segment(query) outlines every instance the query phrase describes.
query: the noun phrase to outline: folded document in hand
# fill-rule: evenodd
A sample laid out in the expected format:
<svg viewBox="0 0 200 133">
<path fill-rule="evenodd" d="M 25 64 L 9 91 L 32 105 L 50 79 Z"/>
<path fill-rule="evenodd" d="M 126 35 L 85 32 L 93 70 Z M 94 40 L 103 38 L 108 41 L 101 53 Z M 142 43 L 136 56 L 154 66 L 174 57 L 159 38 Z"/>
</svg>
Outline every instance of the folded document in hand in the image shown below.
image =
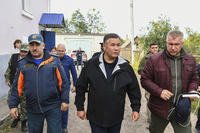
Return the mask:
<svg viewBox="0 0 200 133">
<path fill-rule="evenodd" d="M 187 97 L 200 98 L 200 93 L 195 91 L 196 92 L 185 93 L 187 94 L 182 94 L 182 97 Z"/>
</svg>

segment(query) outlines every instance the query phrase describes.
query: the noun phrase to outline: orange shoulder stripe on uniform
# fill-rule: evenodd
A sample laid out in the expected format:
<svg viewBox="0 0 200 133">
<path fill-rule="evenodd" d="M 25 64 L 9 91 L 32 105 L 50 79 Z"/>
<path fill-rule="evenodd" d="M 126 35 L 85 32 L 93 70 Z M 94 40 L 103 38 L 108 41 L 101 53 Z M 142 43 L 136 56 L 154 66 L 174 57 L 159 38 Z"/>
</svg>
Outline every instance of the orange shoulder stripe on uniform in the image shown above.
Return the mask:
<svg viewBox="0 0 200 133">
<path fill-rule="evenodd" d="M 60 72 L 57 67 L 56 70 L 56 78 L 57 76 L 59 90 L 62 91 L 62 80 Z"/>
<path fill-rule="evenodd" d="M 42 62 L 39 66 L 40 67 L 43 65 L 47 64 L 53 61 L 53 57 L 51 56 L 50 58 Z"/>
<path fill-rule="evenodd" d="M 24 86 L 24 76 L 22 72 L 20 72 L 18 80 L 18 88 L 17 86 L 18 91 L 18 95 L 21 96 L 22 96 L 22 94 Z"/>
</svg>

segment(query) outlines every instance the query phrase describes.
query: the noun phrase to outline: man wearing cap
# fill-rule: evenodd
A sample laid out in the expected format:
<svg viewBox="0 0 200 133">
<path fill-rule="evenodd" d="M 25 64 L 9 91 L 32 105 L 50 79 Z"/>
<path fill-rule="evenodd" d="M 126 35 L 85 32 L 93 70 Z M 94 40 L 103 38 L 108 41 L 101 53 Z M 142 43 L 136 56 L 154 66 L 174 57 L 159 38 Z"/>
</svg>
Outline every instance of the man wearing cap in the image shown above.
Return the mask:
<svg viewBox="0 0 200 133">
<path fill-rule="evenodd" d="M 8 64 L 8 67 L 4 75 L 6 83 L 10 88 L 13 83 L 14 78 L 16 71 L 17 66 L 16 68 L 17 64 L 18 66 L 18 61 L 25 57 L 27 55 L 28 51 L 29 51 L 28 46 L 27 44 L 23 43 L 20 48 L 20 52 L 18 53 L 12 54 Z M 21 119 L 22 123 L 21 124 L 21 131 L 26 132 L 27 130 L 27 119 L 25 105 L 25 100 L 23 95 L 21 98 L 20 96 L 20 116 L 21 114 L 20 118 L 19 116 L 15 119 L 13 121 L 11 125 L 11 128 L 15 128 L 17 125 L 19 120 Z M 10 91 L 9 89 L 8 96 L 9 97 L 11 89 Z"/>
<path fill-rule="evenodd" d="M 55 56 L 49 54 L 49 53 L 45 48 L 43 41 L 43 37 L 39 34 L 33 34 L 28 37 L 29 47 L 30 52 L 27 55 L 27 56 L 18 63 L 18 67 L 11 91 L 11 94 L 9 98 L 9 105 L 11 117 L 17 118 L 18 114 L 17 108 L 19 101 L 19 96 L 21 96 L 23 91 L 26 98 L 26 103 L 28 122 L 28 127 L 29 133 L 42 133 L 43 129 L 44 119 L 46 119 L 47 123 L 47 133 L 62 133 L 61 120 L 61 110 L 64 111 L 68 110 L 69 96 L 68 91 L 69 87 L 67 82 L 67 78 L 65 74 L 64 70 L 59 59 Z"/>
<path fill-rule="evenodd" d="M 144 68 L 141 74 L 141 84 L 143 88 L 147 90 L 150 94 L 150 98 L 148 102 L 148 106 L 151 112 L 150 133 L 163 133 L 165 129 L 169 122 L 170 122 L 173 128 L 175 133 L 191 133 L 191 126 L 190 119 L 189 115 L 186 119 L 181 119 L 177 114 L 190 114 L 190 112 L 185 112 L 186 111 L 190 111 L 190 101 L 182 100 L 178 100 L 181 93 L 188 93 L 197 89 L 198 85 L 198 81 L 196 71 L 196 64 L 195 60 L 193 56 L 186 53 L 183 48 L 183 33 L 177 30 L 173 30 L 168 32 L 166 40 L 166 48 L 163 52 L 150 56 L 146 63 Z M 180 107 L 179 110 L 173 108 L 176 106 L 180 106 L 183 102 L 188 104 L 186 106 Z M 182 109 L 184 112 L 180 112 Z"/>
</svg>

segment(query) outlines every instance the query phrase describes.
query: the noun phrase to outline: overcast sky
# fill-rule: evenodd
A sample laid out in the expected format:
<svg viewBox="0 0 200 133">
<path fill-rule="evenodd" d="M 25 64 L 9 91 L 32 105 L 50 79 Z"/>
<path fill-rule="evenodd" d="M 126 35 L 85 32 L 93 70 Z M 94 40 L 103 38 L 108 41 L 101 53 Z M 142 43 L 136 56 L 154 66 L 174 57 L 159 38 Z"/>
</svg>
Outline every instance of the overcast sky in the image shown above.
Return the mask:
<svg viewBox="0 0 200 133">
<path fill-rule="evenodd" d="M 147 27 L 149 22 L 158 18 L 162 14 L 168 17 L 171 23 L 179 26 L 184 32 L 184 27 L 189 27 L 196 31 L 200 31 L 200 17 L 199 13 L 200 11 L 199 4 L 198 0 L 133 0 L 134 6 L 133 12 L 134 16 L 134 35 L 143 34 L 145 33 L 145 30 L 139 30 Z M 106 32 L 113 32 L 117 33 L 123 37 L 127 35 L 130 37 L 131 33 L 130 9 L 130 0 L 51 0 L 51 11 L 56 12 L 63 13 L 68 20 L 71 16 L 72 12 L 79 8 L 83 12 L 81 13 L 85 15 L 89 9 L 95 8 L 95 9 L 99 10 L 105 23 L 107 27 Z"/>
</svg>

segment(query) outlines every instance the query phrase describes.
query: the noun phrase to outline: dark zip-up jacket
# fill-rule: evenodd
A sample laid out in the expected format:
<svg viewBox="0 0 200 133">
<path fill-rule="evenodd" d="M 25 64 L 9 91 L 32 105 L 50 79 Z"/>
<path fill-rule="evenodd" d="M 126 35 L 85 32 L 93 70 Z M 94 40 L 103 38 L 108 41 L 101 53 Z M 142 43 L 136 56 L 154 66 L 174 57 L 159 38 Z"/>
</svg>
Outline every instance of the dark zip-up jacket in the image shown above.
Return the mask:
<svg viewBox="0 0 200 133">
<path fill-rule="evenodd" d="M 60 58 L 62 64 L 64 68 L 68 81 L 69 85 L 70 83 L 70 72 L 71 70 L 71 74 L 73 79 L 73 84 L 75 87 L 77 80 L 77 74 L 73 59 L 67 55 L 64 55 L 64 57 Z"/>
<path fill-rule="evenodd" d="M 10 79 L 10 84 L 12 85 L 16 71 L 16 67 L 18 64 L 18 62 L 20 55 L 19 53 L 14 53 L 16 54 L 12 54 L 10 61 L 9 67 L 11 71 L 10 74 L 9 81 Z"/>
<path fill-rule="evenodd" d="M 164 52 L 153 55 L 149 58 L 147 62 L 141 75 L 141 84 L 143 88 L 144 88 L 151 94 L 150 97 L 148 104 L 149 109 L 155 114 L 164 118 L 167 119 L 169 110 L 170 108 L 169 101 L 166 101 L 160 98 L 161 93 L 163 89 L 166 89 L 172 92 L 172 81 L 171 68 L 169 58 L 167 54 L 165 49 Z M 182 87 L 181 92 L 184 93 L 188 93 L 188 92 L 196 90 L 198 86 L 198 81 L 196 71 L 196 63 L 194 57 L 185 53 L 183 49 L 181 51 L 181 55 L 183 55 L 181 61 L 181 85 Z"/>
<path fill-rule="evenodd" d="M 141 102 L 140 104 L 141 96 L 140 90 L 137 79 L 134 72 L 132 68 L 125 60 L 118 56 L 118 61 L 113 71 L 110 79 L 107 79 L 105 67 L 103 61 L 103 54 L 101 54 L 100 57 L 94 57 L 88 61 L 83 69 L 77 82 L 76 89 L 75 105 L 76 105 L 78 111 L 83 111 L 84 109 L 85 94 L 88 90 L 88 97 L 87 118 L 92 122 L 96 123 L 96 124 L 104 127 L 108 127 L 118 123 L 123 120 L 125 102 L 126 92 L 128 95 L 131 103 L 131 107 L 133 111 L 140 111 Z"/>
<path fill-rule="evenodd" d="M 17 73 L 14 80 L 13 85 L 11 89 L 11 95 L 8 102 L 9 104 L 9 108 L 14 108 L 18 106 L 19 102 L 19 96 L 21 96 L 23 91 L 25 93 L 26 99 L 26 103 L 27 111 L 34 113 L 42 113 L 54 108 L 59 107 L 60 107 L 61 103 L 62 102 L 69 103 L 69 96 L 68 92 L 69 87 L 67 82 L 67 78 L 62 65 L 61 64 L 60 60 L 56 57 L 55 56 L 51 56 L 45 49 L 42 63 L 39 66 L 35 64 L 33 60 L 34 60 L 30 53 L 24 58 L 20 61 L 19 60 Z"/>
</svg>

